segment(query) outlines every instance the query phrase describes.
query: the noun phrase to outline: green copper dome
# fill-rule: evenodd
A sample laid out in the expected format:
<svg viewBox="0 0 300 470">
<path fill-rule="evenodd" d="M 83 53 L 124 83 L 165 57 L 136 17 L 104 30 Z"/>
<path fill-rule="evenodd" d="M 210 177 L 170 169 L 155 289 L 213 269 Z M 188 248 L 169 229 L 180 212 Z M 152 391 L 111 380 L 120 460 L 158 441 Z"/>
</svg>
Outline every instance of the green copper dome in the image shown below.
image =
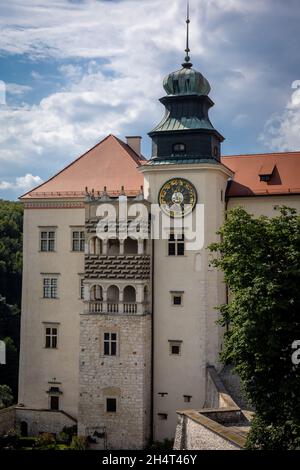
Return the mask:
<svg viewBox="0 0 300 470">
<path fill-rule="evenodd" d="M 184 63 L 181 69 L 170 74 L 166 76 L 163 82 L 163 86 L 165 90 L 168 95 L 193 95 L 193 94 L 201 96 L 208 95 L 211 89 L 209 82 L 206 79 L 201 73 L 193 69 L 192 64 L 188 63 Z"/>
</svg>

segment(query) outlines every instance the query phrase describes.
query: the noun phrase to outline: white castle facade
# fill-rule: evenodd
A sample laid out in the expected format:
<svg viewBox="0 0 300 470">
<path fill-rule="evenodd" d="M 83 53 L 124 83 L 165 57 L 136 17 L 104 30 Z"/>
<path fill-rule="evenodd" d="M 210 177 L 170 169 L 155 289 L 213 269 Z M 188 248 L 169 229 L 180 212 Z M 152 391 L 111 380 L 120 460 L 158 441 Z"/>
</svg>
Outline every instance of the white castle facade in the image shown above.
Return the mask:
<svg viewBox="0 0 300 470">
<path fill-rule="evenodd" d="M 152 440 L 161 441 L 174 438 L 177 419 L 176 410 L 204 408 L 207 402 L 207 366 L 220 370 L 219 353 L 222 348 L 223 329 L 215 323 L 219 316 L 216 306 L 226 302 L 227 294 L 221 273 L 210 266 L 211 256 L 207 245 L 218 240 L 216 233 L 224 220 L 225 211 L 242 204 L 252 214 L 273 216 L 278 205 L 300 208 L 299 153 L 248 155 L 222 157 L 220 148 L 223 138 L 212 125 L 207 112 L 213 104 L 208 95 L 210 88 L 206 79 L 191 67 L 188 56 L 182 68 L 166 77 L 164 85 L 167 95 L 160 100 L 167 110 L 164 119 L 150 134 L 153 144 L 152 158 L 148 161 L 140 154 L 140 137 L 129 137 L 126 144 L 114 136 L 109 136 L 51 179 L 21 198 L 24 208 L 24 260 L 18 417 L 31 435 L 44 431 L 60 432 L 63 426 L 77 423 L 79 435 L 91 436 L 101 446 L 113 449 L 143 448 Z M 152 239 L 150 231 L 154 218 L 147 220 L 148 238 L 142 232 L 135 237 L 119 238 L 120 222 L 116 223 L 116 235 L 103 240 L 97 236 L 97 226 L 108 206 L 114 207 L 119 217 L 119 202 L 126 196 L 129 209 L 125 225 L 132 221 L 131 206 L 141 204 L 148 208 L 157 203 L 169 210 L 173 222 L 162 238 Z M 186 236 L 177 236 L 175 207 L 181 207 L 187 203 L 196 215 L 196 205 L 202 206 L 201 226 L 196 227 L 205 239 L 203 245 L 188 250 Z"/>
</svg>

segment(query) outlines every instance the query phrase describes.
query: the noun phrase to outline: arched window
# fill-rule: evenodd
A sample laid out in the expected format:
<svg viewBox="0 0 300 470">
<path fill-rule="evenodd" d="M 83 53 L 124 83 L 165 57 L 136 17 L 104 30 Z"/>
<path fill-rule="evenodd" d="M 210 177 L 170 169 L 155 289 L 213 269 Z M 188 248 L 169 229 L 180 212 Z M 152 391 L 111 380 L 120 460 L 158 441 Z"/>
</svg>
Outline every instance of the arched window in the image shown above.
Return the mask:
<svg viewBox="0 0 300 470">
<path fill-rule="evenodd" d="M 90 293 L 91 300 L 96 301 L 102 301 L 103 299 L 103 297 L 102 286 L 98 285 L 93 285 L 95 286 L 92 286 Z"/>
<path fill-rule="evenodd" d="M 177 155 L 180 154 L 184 154 L 186 151 L 186 145 L 182 143 L 177 143 L 173 145 L 173 154 Z"/>
<path fill-rule="evenodd" d="M 108 241 L 108 245 L 107 254 L 112 256 L 119 255 L 120 251 L 120 244 L 118 239 L 109 239 Z"/>
<path fill-rule="evenodd" d="M 109 287 L 107 291 L 107 301 L 112 303 L 116 303 L 119 302 L 119 289 L 117 286 L 113 285 Z"/>
<path fill-rule="evenodd" d="M 123 301 L 126 302 L 130 303 L 131 302 L 136 302 L 136 291 L 134 287 L 132 286 L 127 286 L 124 288 L 123 295 Z"/>
<path fill-rule="evenodd" d="M 124 253 L 127 254 L 137 254 L 138 252 L 138 244 L 137 240 L 131 238 L 127 238 L 124 242 Z"/>
</svg>

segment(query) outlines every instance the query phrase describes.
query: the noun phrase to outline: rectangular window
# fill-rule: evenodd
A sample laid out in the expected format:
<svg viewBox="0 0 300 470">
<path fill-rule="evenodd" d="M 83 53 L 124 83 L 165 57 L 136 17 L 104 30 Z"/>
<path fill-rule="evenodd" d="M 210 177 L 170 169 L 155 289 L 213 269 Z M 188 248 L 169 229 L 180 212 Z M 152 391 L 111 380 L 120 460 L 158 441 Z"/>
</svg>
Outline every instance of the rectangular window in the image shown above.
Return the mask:
<svg viewBox="0 0 300 470">
<path fill-rule="evenodd" d="M 116 398 L 107 398 L 106 401 L 106 412 L 115 413 L 117 409 L 117 402 Z"/>
<path fill-rule="evenodd" d="M 57 396 L 50 396 L 50 409 L 53 410 L 59 410 L 59 397 Z"/>
<path fill-rule="evenodd" d="M 117 333 L 104 333 L 104 355 L 109 356 L 116 356 L 117 354 Z"/>
<path fill-rule="evenodd" d="M 184 254 L 184 235 L 178 235 L 178 237 L 176 237 L 174 233 L 169 234 L 168 247 L 168 255 L 171 256 L 183 256 Z"/>
<path fill-rule="evenodd" d="M 57 278 L 48 278 L 48 277 L 43 279 L 43 297 L 46 298 L 53 298 L 51 299 L 57 298 L 57 294 L 58 280 Z"/>
<path fill-rule="evenodd" d="M 188 395 L 184 395 L 183 398 L 184 396 L 184 402 L 191 402 L 192 396 Z"/>
<path fill-rule="evenodd" d="M 72 232 L 72 251 L 79 252 L 84 252 L 85 248 L 85 235 L 84 231 L 74 230 Z"/>
<path fill-rule="evenodd" d="M 53 230 L 44 230 L 40 232 L 40 250 L 44 252 L 51 252 L 55 251 L 55 231 Z"/>
<path fill-rule="evenodd" d="M 169 341 L 170 355 L 181 355 L 181 349 L 182 341 L 172 340 Z"/>
<path fill-rule="evenodd" d="M 158 413 L 158 416 L 160 420 L 167 420 L 168 418 L 168 414 L 166 413 Z"/>
<path fill-rule="evenodd" d="M 56 349 L 57 347 L 58 329 L 57 327 L 52 327 L 48 326 L 50 327 L 46 327 L 45 336 L 45 347 L 51 349 Z"/>
</svg>

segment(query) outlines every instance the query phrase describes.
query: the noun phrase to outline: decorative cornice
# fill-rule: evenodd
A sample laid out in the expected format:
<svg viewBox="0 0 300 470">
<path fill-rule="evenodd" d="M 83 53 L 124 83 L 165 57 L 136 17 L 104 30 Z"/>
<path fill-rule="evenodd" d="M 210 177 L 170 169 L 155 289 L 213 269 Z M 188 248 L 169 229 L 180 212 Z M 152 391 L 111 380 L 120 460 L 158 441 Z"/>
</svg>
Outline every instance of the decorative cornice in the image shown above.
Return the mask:
<svg viewBox="0 0 300 470">
<path fill-rule="evenodd" d="M 22 200 L 24 209 L 84 209 L 84 202 L 82 201 L 23 201 Z"/>
</svg>

